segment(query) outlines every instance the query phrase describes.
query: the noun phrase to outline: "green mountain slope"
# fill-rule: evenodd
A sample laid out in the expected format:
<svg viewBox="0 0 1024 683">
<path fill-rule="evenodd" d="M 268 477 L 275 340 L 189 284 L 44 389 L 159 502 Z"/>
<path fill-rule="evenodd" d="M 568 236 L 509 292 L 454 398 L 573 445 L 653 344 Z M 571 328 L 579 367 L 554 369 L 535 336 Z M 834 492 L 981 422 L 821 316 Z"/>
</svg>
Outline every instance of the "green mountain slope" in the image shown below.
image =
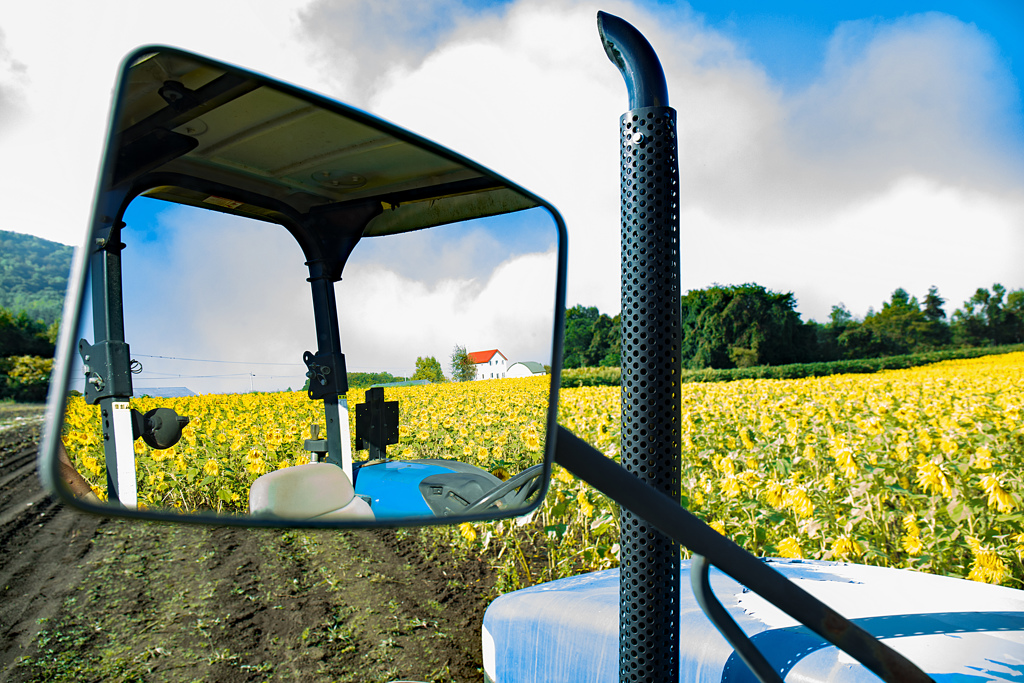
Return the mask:
<svg viewBox="0 0 1024 683">
<path fill-rule="evenodd" d="M 60 317 L 72 260 L 73 247 L 32 236 L 8 231 L 0 231 L 0 306 L 16 313 L 25 311 L 32 320 L 41 319 L 48 325 Z"/>
</svg>

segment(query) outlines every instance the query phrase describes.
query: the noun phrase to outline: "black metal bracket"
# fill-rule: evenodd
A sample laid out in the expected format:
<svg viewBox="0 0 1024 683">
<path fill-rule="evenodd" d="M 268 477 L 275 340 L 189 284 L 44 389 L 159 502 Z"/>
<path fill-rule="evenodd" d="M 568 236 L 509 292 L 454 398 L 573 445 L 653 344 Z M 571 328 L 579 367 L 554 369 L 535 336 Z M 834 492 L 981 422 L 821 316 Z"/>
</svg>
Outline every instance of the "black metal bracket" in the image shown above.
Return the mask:
<svg viewBox="0 0 1024 683">
<path fill-rule="evenodd" d="M 315 355 L 308 351 L 303 354 L 303 361 L 307 367 L 306 376 L 309 380 L 308 394 L 309 398 L 314 400 L 347 393 L 347 375 L 344 355 L 337 352 L 319 352 Z"/>
<path fill-rule="evenodd" d="M 376 387 L 366 391 L 365 402 L 356 406 L 356 442 L 355 446 L 356 450 L 369 449 L 368 459 L 372 461 L 385 458 L 387 445 L 399 443 L 399 401 L 384 402 L 384 388 Z"/>
<path fill-rule="evenodd" d="M 133 395 L 130 367 L 130 354 L 129 345 L 123 341 L 104 341 L 91 346 L 84 338 L 79 343 L 79 352 L 83 361 L 83 371 L 86 377 L 85 390 L 85 397 L 88 404 L 95 404 L 106 398 L 127 398 Z"/>
</svg>

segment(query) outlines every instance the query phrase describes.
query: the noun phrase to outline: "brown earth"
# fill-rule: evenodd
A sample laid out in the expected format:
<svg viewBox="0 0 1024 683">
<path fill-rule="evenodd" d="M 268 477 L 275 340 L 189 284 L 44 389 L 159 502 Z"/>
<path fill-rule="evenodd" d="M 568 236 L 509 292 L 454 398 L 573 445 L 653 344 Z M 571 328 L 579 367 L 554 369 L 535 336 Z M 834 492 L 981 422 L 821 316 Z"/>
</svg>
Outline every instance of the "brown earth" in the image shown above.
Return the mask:
<svg viewBox="0 0 1024 683">
<path fill-rule="evenodd" d="M 482 681 L 480 624 L 494 581 L 491 571 L 478 558 L 454 557 L 448 549 L 429 542 L 427 533 L 421 530 L 330 532 L 259 530 L 131 522 L 86 515 L 64 507 L 41 490 L 34 469 L 42 407 L 0 404 L 0 683 L 11 681 L 386 681 L 400 679 L 427 681 Z"/>
</svg>

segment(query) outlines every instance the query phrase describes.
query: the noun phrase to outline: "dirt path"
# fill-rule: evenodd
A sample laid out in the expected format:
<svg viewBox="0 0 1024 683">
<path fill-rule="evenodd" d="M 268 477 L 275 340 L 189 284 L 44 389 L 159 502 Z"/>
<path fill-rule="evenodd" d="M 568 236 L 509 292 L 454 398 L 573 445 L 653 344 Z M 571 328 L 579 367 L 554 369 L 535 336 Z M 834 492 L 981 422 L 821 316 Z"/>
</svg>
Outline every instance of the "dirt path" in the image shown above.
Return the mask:
<svg viewBox="0 0 1024 683">
<path fill-rule="evenodd" d="M 418 531 L 313 532 L 253 530 L 125 522 L 83 515 L 67 509 L 41 492 L 34 468 L 39 416 L 12 423 L 0 411 L 0 683 L 8 681 L 384 681 L 403 679 L 430 681 L 481 681 L 480 623 L 493 580 L 482 561 L 448 556 L 446 550 L 424 544 Z"/>
</svg>

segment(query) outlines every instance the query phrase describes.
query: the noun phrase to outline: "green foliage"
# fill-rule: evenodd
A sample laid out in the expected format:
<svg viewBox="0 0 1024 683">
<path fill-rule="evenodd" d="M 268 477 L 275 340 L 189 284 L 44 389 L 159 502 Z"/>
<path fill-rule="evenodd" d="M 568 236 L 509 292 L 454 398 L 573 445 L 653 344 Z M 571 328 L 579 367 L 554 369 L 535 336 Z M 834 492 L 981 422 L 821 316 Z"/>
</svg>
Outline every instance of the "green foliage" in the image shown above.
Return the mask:
<svg viewBox="0 0 1024 683">
<path fill-rule="evenodd" d="M 73 252 L 72 247 L 32 236 L 8 231 L 0 231 L 0 306 L 14 311 L 24 311 L 31 320 L 41 319 L 48 325 L 59 319 L 62 309 Z"/>
<path fill-rule="evenodd" d="M 0 307 L 0 398 L 12 398 L 19 401 L 36 402 L 45 401 L 55 347 L 53 340 L 57 324 L 47 326 L 42 320 L 32 320 L 23 310 L 18 316 Z"/>
<path fill-rule="evenodd" d="M 837 338 L 844 358 L 864 358 L 907 354 L 937 348 L 949 342 L 949 329 L 942 319 L 946 316 L 942 308 L 944 302 L 933 285 L 929 290 L 923 310 L 915 297 L 910 296 L 904 289 L 898 288 L 892 293 L 890 301 L 883 304 L 882 310 L 876 313 L 870 313 L 860 325 L 849 325 Z"/>
<path fill-rule="evenodd" d="M 1024 289 L 1011 291 L 996 283 L 991 290 L 981 289 L 953 315 L 952 323 L 946 321 L 945 301 L 933 285 L 920 302 L 903 288 L 897 288 L 877 312 L 871 310 L 863 320 L 856 320 L 843 303 L 833 306 L 827 324 L 801 321 L 793 294 L 773 292 L 757 284 L 712 287 L 688 292 L 681 300 L 681 365 L 693 371 L 683 376 L 705 378 L 721 376 L 707 370 L 731 370 L 736 377 L 789 377 L 854 372 L 870 372 L 891 367 L 908 367 L 902 360 L 864 364 L 851 362 L 880 358 L 911 357 L 965 347 L 980 348 L 1024 343 Z M 620 316 L 612 318 L 591 307 L 578 305 L 566 310 L 563 358 L 563 383 L 567 386 L 603 385 L 619 382 L 610 375 L 572 374 L 573 369 L 621 366 Z M 790 368 L 780 372 L 761 370 L 765 366 Z M 845 365 L 828 365 L 840 361 L 850 361 Z M 967 357 L 954 354 L 937 358 Z"/>
<path fill-rule="evenodd" d="M 567 309 L 565 317 L 563 352 L 563 366 L 571 368 L 582 367 L 586 365 L 585 359 L 593 337 L 593 328 L 600 314 L 596 307 L 586 307 L 578 304 L 571 309 Z"/>
<path fill-rule="evenodd" d="M 453 350 L 451 358 L 451 365 L 452 381 L 459 382 L 472 381 L 476 376 L 476 366 L 470 361 L 466 346 L 456 345 Z"/>
<path fill-rule="evenodd" d="M 595 367 L 617 367 L 620 363 L 620 353 L 621 337 L 619 316 L 612 317 L 600 313 L 596 307 L 585 307 L 578 304 L 572 308 L 566 310 L 563 350 L 563 367 L 568 368 Z"/>
<path fill-rule="evenodd" d="M 349 389 L 366 389 L 379 384 L 387 384 L 406 381 L 410 378 L 395 376 L 388 372 L 363 373 L 361 372 L 348 372 L 348 381 Z"/>
<path fill-rule="evenodd" d="M 801 332 L 802 323 L 795 309 L 796 301 L 793 293 L 776 293 L 754 283 L 735 286 L 713 286 L 707 289 L 689 291 L 681 300 L 682 342 L 683 364 L 691 368 L 724 368 L 789 363 L 803 359 L 802 349 L 804 336 Z"/>
<path fill-rule="evenodd" d="M 40 402 L 45 401 L 48 389 L 49 380 L 53 364 L 53 357 L 47 358 L 25 355 L 0 358 L 0 398 L 11 398 L 20 402 Z"/>
<path fill-rule="evenodd" d="M 564 369 L 561 374 L 561 387 L 600 386 L 620 386 L 621 369 L 617 367 L 588 367 L 586 368 L 574 368 Z"/>
<path fill-rule="evenodd" d="M 977 289 L 975 294 L 961 308 L 956 310 L 953 316 L 953 338 L 958 345 L 977 346 L 999 344 L 1024 343 L 1024 290 L 1007 291 L 1001 284 L 995 283 L 990 291 L 984 288 Z"/>
<path fill-rule="evenodd" d="M 680 382 L 724 382 L 748 379 L 793 379 L 843 374 L 867 374 L 885 370 L 910 368 L 947 360 L 962 359 L 1024 351 L 1024 345 L 1007 345 L 995 347 L 973 347 L 877 358 L 855 359 L 770 366 L 743 367 L 720 369 L 707 368 L 699 369 L 683 369 Z M 606 386 L 620 386 L 620 368 L 591 368 L 563 369 L 561 376 L 561 387 Z"/>
<path fill-rule="evenodd" d="M 949 349 L 940 351 L 875 358 L 857 359 L 745 368 L 684 370 L 681 377 L 681 382 L 721 382 L 746 379 L 792 379 L 840 374 L 850 374 L 873 373 L 885 370 L 910 368 L 946 360 L 970 358 L 1024 351 L 1024 345 L 1009 345 L 996 347 Z"/>
<path fill-rule="evenodd" d="M 0 357 L 20 355 L 53 356 L 55 348 L 55 330 L 52 325 L 48 327 L 43 321 L 32 319 L 24 310 L 16 315 L 10 311 L 0 307 Z"/>
<path fill-rule="evenodd" d="M 362 389 L 366 389 L 376 385 L 408 381 L 409 378 L 403 377 L 395 376 L 387 372 L 373 372 L 369 373 L 359 372 L 347 372 L 348 385 L 350 390 Z M 307 392 L 309 388 L 309 380 L 307 379 L 302 387 L 299 391 L 303 392 Z"/>
<path fill-rule="evenodd" d="M 445 382 L 446 380 L 441 365 L 434 356 L 429 357 L 417 357 L 414 373 L 411 380 L 426 380 L 430 382 Z"/>
</svg>

